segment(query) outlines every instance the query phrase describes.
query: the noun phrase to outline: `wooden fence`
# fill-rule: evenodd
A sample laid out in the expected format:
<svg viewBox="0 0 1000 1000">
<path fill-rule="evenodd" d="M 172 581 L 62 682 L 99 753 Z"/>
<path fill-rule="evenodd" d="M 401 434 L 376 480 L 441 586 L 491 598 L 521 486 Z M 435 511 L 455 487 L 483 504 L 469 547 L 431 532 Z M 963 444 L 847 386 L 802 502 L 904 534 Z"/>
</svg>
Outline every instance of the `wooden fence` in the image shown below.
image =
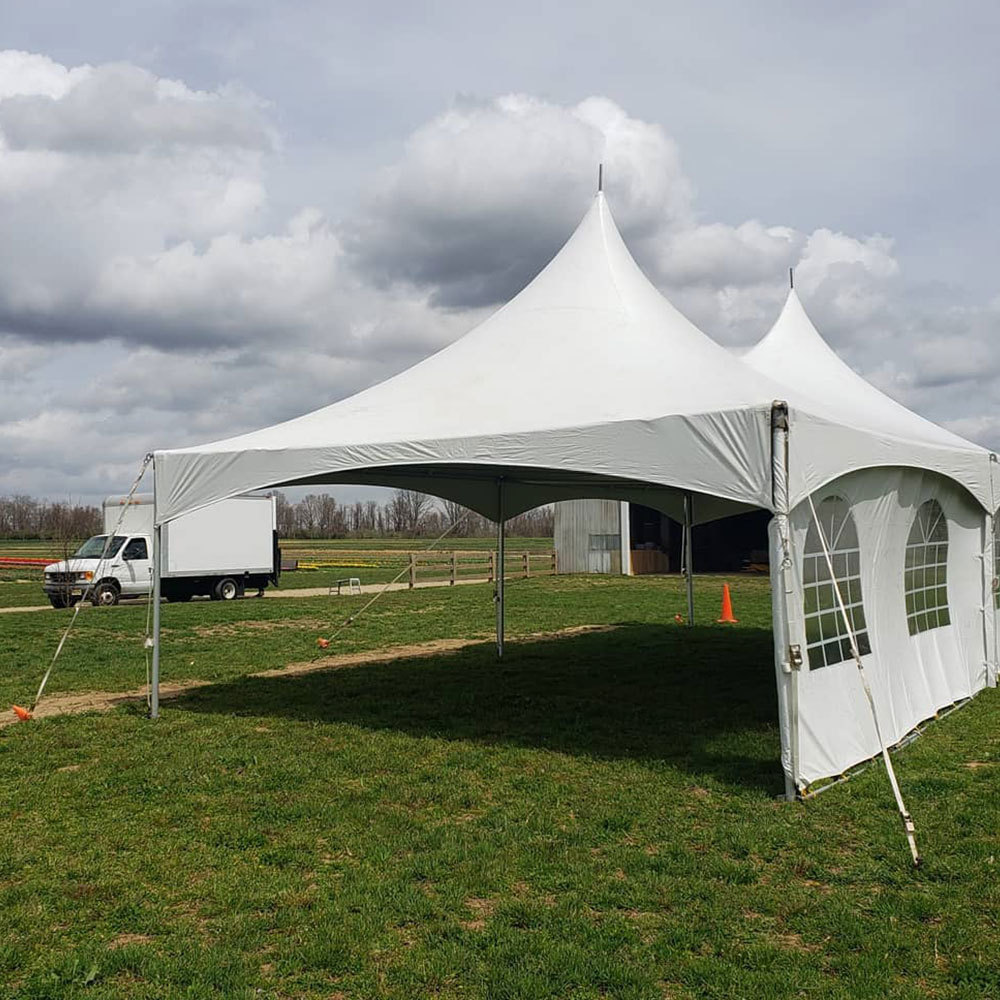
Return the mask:
<svg viewBox="0 0 1000 1000">
<path fill-rule="evenodd" d="M 448 582 L 451 586 L 461 581 L 484 580 L 492 583 L 497 575 L 498 556 L 496 552 L 471 551 L 429 552 L 408 552 L 408 583 L 412 589 L 418 582 Z M 504 560 L 504 579 L 532 577 L 557 573 L 557 558 L 555 552 L 513 552 L 507 551 Z"/>
</svg>

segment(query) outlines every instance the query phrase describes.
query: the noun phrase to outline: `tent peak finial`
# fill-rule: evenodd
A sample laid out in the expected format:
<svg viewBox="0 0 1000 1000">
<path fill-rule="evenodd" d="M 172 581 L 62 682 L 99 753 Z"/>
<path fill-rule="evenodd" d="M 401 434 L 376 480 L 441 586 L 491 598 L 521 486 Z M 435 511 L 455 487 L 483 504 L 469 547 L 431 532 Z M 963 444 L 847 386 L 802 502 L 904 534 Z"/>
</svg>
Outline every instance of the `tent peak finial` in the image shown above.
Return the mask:
<svg viewBox="0 0 1000 1000">
<path fill-rule="evenodd" d="M 794 268 L 789 266 L 789 284 L 790 290 L 794 290 Z"/>
<path fill-rule="evenodd" d="M 598 172 L 598 185 L 597 189 L 600 194 L 603 190 L 603 163 L 599 163 Z"/>
</svg>

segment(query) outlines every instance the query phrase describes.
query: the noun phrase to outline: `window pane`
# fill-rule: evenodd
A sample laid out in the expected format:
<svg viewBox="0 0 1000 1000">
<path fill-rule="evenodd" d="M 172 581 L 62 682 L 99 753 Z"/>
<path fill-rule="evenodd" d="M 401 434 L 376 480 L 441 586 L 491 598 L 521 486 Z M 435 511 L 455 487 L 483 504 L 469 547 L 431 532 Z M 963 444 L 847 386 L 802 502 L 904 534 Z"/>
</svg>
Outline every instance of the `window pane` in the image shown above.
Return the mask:
<svg viewBox="0 0 1000 1000">
<path fill-rule="evenodd" d="M 903 575 L 908 630 L 911 635 L 950 623 L 947 608 L 946 566 L 948 553 L 947 538 L 947 521 L 937 500 L 928 500 L 919 507 L 915 514 L 910 530 Z"/>
<path fill-rule="evenodd" d="M 838 496 L 824 498 L 817 506 L 817 519 L 822 528 L 822 535 L 815 522 L 809 526 L 803 557 L 803 603 L 808 657 L 810 670 L 851 659 L 850 633 L 865 629 L 860 572 L 861 561 L 856 527 L 848 504 Z M 829 547 L 833 573 L 831 577 L 824 550 L 824 540 Z M 845 606 L 850 627 L 845 623 L 837 593 L 838 588 Z M 869 641 L 865 633 L 865 648 L 869 648 Z"/>
</svg>

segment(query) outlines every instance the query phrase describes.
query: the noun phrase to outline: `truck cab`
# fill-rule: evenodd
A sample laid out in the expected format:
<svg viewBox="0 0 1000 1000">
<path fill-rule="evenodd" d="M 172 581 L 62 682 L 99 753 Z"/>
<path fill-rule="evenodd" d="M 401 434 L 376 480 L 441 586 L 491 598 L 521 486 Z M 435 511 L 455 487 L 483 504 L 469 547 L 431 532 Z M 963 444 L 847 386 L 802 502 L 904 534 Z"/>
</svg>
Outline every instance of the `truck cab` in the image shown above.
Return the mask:
<svg viewBox="0 0 1000 1000">
<path fill-rule="evenodd" d="M 63 608 L 75 605 L 87 590 L 95 605 L 115 605 L 121 596 L 145 595 L 150 592 L 152 576 L 151 539 L 145 535 L 114 535 L 109 545 L 107 534 L 90 537 L 70 558 L 46 566 L 44 573 L 44 590 L 53 606 Z"/>
</svg>

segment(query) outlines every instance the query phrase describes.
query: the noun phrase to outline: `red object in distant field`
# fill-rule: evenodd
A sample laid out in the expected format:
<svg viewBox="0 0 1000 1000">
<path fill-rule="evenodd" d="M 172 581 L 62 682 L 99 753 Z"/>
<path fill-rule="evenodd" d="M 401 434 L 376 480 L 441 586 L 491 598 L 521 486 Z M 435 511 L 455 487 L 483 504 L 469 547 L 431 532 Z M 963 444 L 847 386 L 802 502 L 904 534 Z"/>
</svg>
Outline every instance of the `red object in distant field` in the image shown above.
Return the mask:
<svg viewBox="0 0 1000 1000">
<path fill-rule="evenodd" d="M 12 709 L 14 713 L 20 721 L 29 721 L 32 717 L 31 712 L 21 706 L 13 705 Z"/>
<path fill-rule="evenodd" d="M 328 639 L 320 637 L 316 639 L 317 646 L 324 649 L 329 647 L 330 643 Z"/>
</svg>

